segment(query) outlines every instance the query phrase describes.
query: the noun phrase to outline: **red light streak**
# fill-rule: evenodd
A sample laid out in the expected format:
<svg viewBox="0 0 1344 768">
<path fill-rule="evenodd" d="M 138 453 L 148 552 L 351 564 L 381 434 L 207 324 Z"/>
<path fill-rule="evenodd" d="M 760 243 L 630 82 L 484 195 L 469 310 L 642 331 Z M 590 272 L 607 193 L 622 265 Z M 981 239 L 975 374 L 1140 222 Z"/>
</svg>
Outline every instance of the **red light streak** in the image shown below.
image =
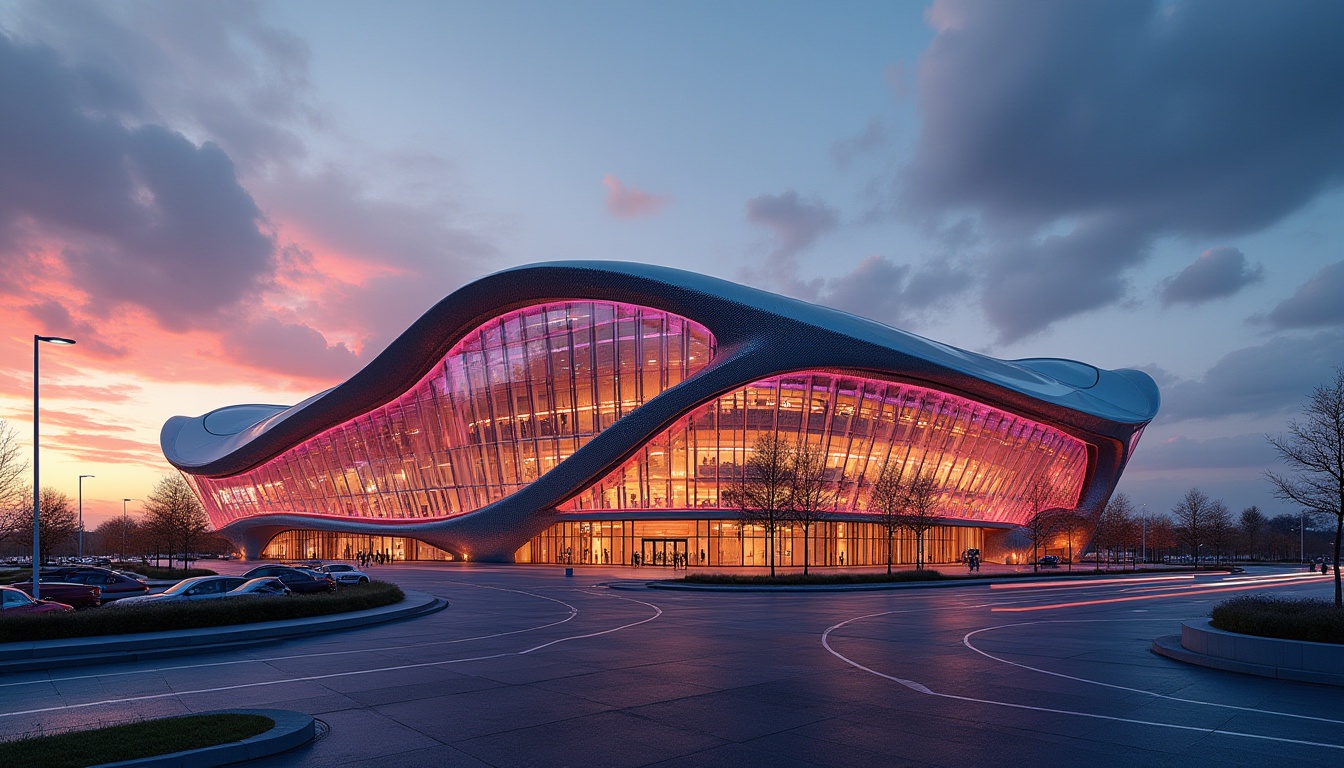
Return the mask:
<svg viewBox="0 0 1344 768">
<path fill-rule="evenodd" d="M 1061 587 L 1070 587 L 1075 588 L 1124 583 L 1124 584 L 1147 583 L 1160 581 L 1189 580 L 1195 579 L 1195 575 L 1179 575 L 1177 576 L 1118 578 L 1104 579 L 1089 579 L 1085 581 L 1061 581 L 1014 583 L 998 583 L 989 585 L 991 589 L 1015 589 Z"/>
</svg>

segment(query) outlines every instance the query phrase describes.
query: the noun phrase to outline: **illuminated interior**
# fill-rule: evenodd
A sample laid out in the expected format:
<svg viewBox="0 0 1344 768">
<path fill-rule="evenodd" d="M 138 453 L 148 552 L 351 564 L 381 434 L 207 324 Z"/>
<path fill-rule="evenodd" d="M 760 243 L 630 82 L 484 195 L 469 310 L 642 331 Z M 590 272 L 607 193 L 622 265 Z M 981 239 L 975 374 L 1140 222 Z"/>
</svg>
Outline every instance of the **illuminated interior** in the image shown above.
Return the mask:
<svg viewBox="0 0 1344 768">
<path fill-rule="evenodd" d="M 532 306 L 495 318 L 469 333 L 409 391 L 392 402 L 321 433 L 250 471 L 218 479 L 187 474 L 217 528 L 250 515 L 293 513 L 375 519 L 437 519 L 472 511 L 505 497 L 550 470 L 598 433 L 648 400 L 703 368 L 715 352 L 714 338 L 703 326 L 667 312 L 615 302 L 567 301 Z"/>
<path fill-rule="evenodd" d="M 889 461 L 898 463 L 904 476 L 932 473 L 941 491 L 937 504 L 940 517 L 1018 525 L 1035 511 L 1026 497 L 1031 483 L 1045 477 L 1053 490 L 1051 506 L 1073 507 L 1080 496 L 1087 469 L 1086 444 L 1059 430 L 962 397 L 912 385 L 868 378 L 813 372 L 780 376 L 753 383 L 700 407 L 651 440 L 623 466 L 560 507 L 567 512 L 719 509 L 721 494 L 741 478 L 742 468 L 759 436 L 773 434 L 792 442 L 804 441 L 821 449 L 826 457 L 826 477 L 834 491 L 834 512 L 866 513 L 870 488 Z"/>
</svg>

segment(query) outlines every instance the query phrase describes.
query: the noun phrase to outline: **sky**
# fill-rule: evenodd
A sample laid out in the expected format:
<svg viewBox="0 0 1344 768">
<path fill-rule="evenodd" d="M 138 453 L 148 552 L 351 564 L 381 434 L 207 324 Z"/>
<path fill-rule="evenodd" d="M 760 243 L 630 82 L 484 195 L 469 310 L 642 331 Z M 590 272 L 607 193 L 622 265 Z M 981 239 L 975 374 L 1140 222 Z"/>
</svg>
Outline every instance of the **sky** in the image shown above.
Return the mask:
<svg viewBox="0 0 1344 768">
<path fill-rule="evenodd" d="M 1150 373 L 1164 401 L 1118 488 L 1150 511 L 1168 510 L 1193 486 L 1237 511 L 1254 503 L 1270 514 L 1298 511 L 1274 498 L 1262 472 L 1278 467 L 1268 442 L 1344 358 L 1344 3 L 1279 1 L 723 2 L 20 2 L 0 0 L 0 417 L 31 448 L 33 334 L 70 336 L 77 346 L 41 348 L 42 482 L 75 496 L 83 473 L 86 525 L 131 510 L 170 469 L 157 444 L 165 420 L 245 402 L 292 404 L 350 377 L 435 302 L 474 279 L 515 265 L 563 259 L 623 260 L 679 267 L 814 301 L 997 358 L 1060 357 Z"/>
</svg>

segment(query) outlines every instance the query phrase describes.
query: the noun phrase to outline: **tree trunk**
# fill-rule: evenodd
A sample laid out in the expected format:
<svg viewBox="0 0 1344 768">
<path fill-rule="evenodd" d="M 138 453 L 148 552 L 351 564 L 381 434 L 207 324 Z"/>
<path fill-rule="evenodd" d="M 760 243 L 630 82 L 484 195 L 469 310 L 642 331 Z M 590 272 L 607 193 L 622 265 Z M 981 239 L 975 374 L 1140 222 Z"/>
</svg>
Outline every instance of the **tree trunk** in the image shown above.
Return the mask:
<svg viewBox="0 0 1344 768">
<path fill-rule="evenodd" d="M 1337 525 L 1334 546 L 1334 574 L 1335 602 L 1337 607 L 1344 607 L 1344 593 L 1341 589 L 1342 584 L 1340 571 L 1341 557 L 1341 539 L 1344 539 L 1344 506 L 1342 506 L 1341 511 L 1337 516 Z"/>
<path fill-rule="evenodd" d="M 809 536 L 809 525 L 804 524 L 803 527 L 804 535 L 804 539 L 803 543 L 804 547 L 804 576 L 806 577 L 809 573 L 809 550 L 808 546 Z"/>
<path fill-rule="evenodd" d="M 893 554 L 893 542 L 894 536 L 893 532 L 889 528 L 887 539 L 888 548 L 887 555 L 887 573 L 889 576 L 892 572 Z"/>
</svg>

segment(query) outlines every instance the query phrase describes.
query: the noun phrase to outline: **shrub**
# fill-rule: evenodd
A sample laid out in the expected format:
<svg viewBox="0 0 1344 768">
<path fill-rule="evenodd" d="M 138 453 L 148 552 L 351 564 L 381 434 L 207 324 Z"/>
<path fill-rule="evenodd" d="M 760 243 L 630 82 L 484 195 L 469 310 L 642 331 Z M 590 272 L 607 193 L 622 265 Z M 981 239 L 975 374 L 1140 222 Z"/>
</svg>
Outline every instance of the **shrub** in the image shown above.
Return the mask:
<svg viewBox="0 0 1344 768">
<path fill-rule="evenodd" d="M 69 613 L 14 616 L 0 619 L 0 642 L 10 642 L 188 629 L 310 617 L 362 610 L 394 604 L 404 599 L 404 593 L 394 584 L 376 581 L 369 584 L 345 587 L 335 593 L 281 597 L 265 597 L 205 600 L 195 602 L 96 609 Z"/>
<path fill-rule="evenodd" d="M 1285 639 L 1344 644 L 1344 609 L 1335 606 L 1333 601 L 1318 599 L 1298 599 L 1251 595 L 1231 599 L 1215 607 L 1210 614 L 1212 626 L 1225 631 Z"/>
</svg>

